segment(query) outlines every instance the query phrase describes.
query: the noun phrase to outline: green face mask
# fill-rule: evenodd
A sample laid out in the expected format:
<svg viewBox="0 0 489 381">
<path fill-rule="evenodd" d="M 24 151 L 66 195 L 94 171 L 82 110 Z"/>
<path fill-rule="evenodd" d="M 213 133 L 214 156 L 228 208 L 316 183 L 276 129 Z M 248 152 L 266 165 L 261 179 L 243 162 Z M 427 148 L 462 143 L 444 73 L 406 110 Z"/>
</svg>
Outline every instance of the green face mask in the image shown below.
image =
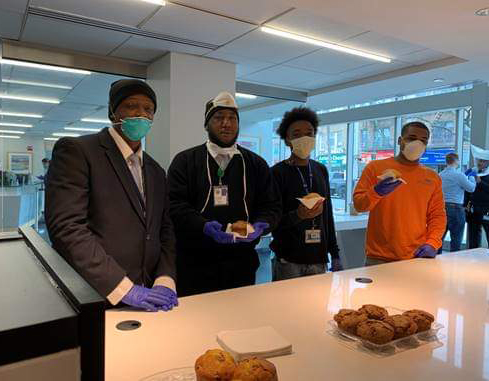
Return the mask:
<svg viewBox="0 0 489 381">
<path fill-rule="evenodd" d="M 147 135 L 150 130 L 152 125 L 152 121 L 146 118 L 142 117 L 133 117 L 131 118 L 126 118 L 122 121 L 122 125 L 121 127 L 122 131 L 127 138 L 132 141 L 139 141 Z"/>
</svg>

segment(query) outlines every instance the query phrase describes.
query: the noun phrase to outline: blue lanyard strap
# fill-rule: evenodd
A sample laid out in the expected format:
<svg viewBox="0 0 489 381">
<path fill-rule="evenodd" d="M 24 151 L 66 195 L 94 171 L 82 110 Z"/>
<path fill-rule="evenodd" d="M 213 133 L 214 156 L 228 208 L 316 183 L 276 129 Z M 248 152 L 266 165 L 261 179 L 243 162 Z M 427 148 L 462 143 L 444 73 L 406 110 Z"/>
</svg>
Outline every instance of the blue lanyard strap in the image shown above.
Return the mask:
<svg viewBox="0 0 489 381">
<path fill-rule="evenodd" d="M 296 165 L 296 168 L 299 174 L 302 181 L 305 192 L 308 194 L 310 193 L 310 189 L 312 192 L 313 175 L 312 173 L 310 161 L 308 163 L 309 181 L 309 188 L 299 168 Z"/>
</svg>

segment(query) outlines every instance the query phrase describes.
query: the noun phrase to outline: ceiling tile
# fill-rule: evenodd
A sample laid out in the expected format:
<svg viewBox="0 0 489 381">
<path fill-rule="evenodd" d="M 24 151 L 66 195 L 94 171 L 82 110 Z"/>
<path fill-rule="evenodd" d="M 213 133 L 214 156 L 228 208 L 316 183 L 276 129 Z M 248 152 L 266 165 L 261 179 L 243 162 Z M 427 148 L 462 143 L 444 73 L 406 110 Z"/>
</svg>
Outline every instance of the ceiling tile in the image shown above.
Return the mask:
<svg viewBox="0 0 489 381">
<path fill-rule="evenodd" d="M 368 52 L 374 53 L 393 58 L 397 58 L 402 55 L 419 50 L 424 48 L 424 47 L 406 42 L 406 41 L 387 36 L 374 32 L 369 32 L 350 39 L 344 42 L 344 45 Z"/>
<path fill-rule="evenodd" d="M 329 78 L 326 74 L 319 73 L 283 65 L 281 65 L 258 72 L 243 78 L 245 80 L 279 86 L 286 86 L 293 87 L 303 82 Z"/>
<path fill-rule="evenodd" d="M 168 51 L 200 55 L 204 54 L 212 50 L 190 45 L 182 44 L 145 37 L 139 36 L 132 36 L 129 40 L 115 50 L 111 55 L 116 57 L 146 62 L 150 62 L 163 55 Z"/>
<path fill-rule="evenodd" d="M 349 54 L 334 51 L 330 49 L 321 49 L 293 60 L 287 62 L 287 65 L 320 72 L 327 74 L 336 74 L 348 70 L 360 67 L 372 63 L 372 60 Z M 386 66 L 386 71 L 389 64 L 383 64 Z"/>
<path fill-rule="evenodd" d="M 4 64 L 2 64 L 2 78 L 46 83 L 70 86 L 75 86 L 78 82 L 84 78 L 84 75 L 48 70 L 36 68 L 29 68 Z"/>
<path fill-rule="evenodd" d="M 272 27 L 314 38 L 334 42 L 338 42 L 357 35 L 366 31 L 365 29 L 357 26 L 340 23 L 337 22 L 303 9 L 295 9 L 265 25 Z"/>
<path fill-rule="evenodd" d="M 78 120 L 85 116 L 87 114 L 96 109 L 97 105 L 88 105 L 76 103 L 68 102 L 64 102 L 58 106 L 54 108 L 44 116 L 44 119 L 51 121 L 65 122 L 67 123 Z"/>
<path fill-rule="evenodd" d="M 19 36 L 22 24 L 23 14 L 13 12 L 0 9 L 0 37 L 10 39 L 17 40 Z"/>
<path fill-rule="evenodd" d="M 280 63 L 311 52 L 317 50 L 317 47 L 292 40 L 279 37 L 262 32 L 258 29 L 216 50 L 217 53 L 239 56 L 258 61 L 262 61 L 276 63 Z"/>
<path fill-rule="evenodd" d="M 107 104 L 111 84 L 119 79 L 123 79 L 126 77 L 96 73 L 92 73 L 91 75 L 84 78 L 65 98 L 66 101 L 91 105 L 105 105 Z"/>
<path fill-rule="evenodd" d="M 426 63 L 442 59 L 450 57 L 448 55 L 429 49 L 424 49 L 418 51 L 403 55 L 399 57 L 400 61 L 408 62 L 412 64 L 420 65 Z"/>
<path fill-rule="evenodd" d="M 174 4 L 167 4 L 167 6 L 163 7 L 149 20 L 144 24 L 142 28 L 149 31 L 170 35 L 181 38 L 218 45 L 221 45 L 253 29 L 252 25 L 216 15 L 203 12 Z"/>
<path fill-rule="evenodd" d="M 36 86 L 32 86 L 0 82 L 0 92 L 5 93 L 12 95 L 18 96 L 31 97 L 46 98 L 61 99 L 68 94 L 70 90 L 49 88 Z"/>
<path fill-rule="evenodd" d="M 48 8 L 49 9 L 83 16 L 131 26 L 136 26 L 141 22 L 160 6 L 153 4 L 141 1 L 129 0 L 106 0 L 102 1 L 98 0 L 69 1 L 65 0 L 32 0 L 30 4 L 31 6 Z"/>
<path fill-rule="evenodd" d="M 183 3 L 223 15 L 232 17 L 260 24 L 273 17 L 285 11 L 291 7 L 278 0 L 269 0 L 265 1 L 259 0 L 235 1 L 206 0 L 205 3 L 201 0 L 184 0 Z"/>
<path fill-rule="evenodd" d="M 217 50 L 205 55 L 207 57 L 214 58 L 222 60 L 231 62 L 236 64 L 236 74 L 238 78 L 239 78 L 265 68 L 276 65 L 274 63 L 254 60 L 244 57 L 238 55 L 228 54 Z"/>
<path fill-rule="evenodd" d="M 22 37 L 22 41 L 35 43 L 73 50 L 73 49 L 94 54 L 106 55 L 128 38 L 127 34 L 120 32 L 111 31 L 89 26 L 84 26 L 68 22 L 50 19 L 43 17 L 30 15 L 28 17 L 24 32 Z"/>
<path fill-rule="evenodd" d="M 0 9 L 5 10 L 11 11 L 12 12 L 24 14 L 27 6 L 28 0 L 2 0 L 0 3 Z"/>
</svg>

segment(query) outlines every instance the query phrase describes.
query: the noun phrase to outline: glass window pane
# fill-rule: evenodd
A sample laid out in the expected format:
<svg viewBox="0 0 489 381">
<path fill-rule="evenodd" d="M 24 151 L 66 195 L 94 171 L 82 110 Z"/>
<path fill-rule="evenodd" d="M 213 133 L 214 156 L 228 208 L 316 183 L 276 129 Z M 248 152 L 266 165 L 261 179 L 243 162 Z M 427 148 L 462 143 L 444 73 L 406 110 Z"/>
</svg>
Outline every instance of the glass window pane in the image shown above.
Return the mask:
<svg viewBox="0 0 489 381">
<path fill-rule="evenodd" d="M 471 128 L 472 108 L 468 107 L 461 110 L 463 114 L 463 124 L 462 128 L 463 138 L 462 157 L 461 166 L 464 171 L 469 168 L 470 162 L 471 135 Z"/>
</svg>

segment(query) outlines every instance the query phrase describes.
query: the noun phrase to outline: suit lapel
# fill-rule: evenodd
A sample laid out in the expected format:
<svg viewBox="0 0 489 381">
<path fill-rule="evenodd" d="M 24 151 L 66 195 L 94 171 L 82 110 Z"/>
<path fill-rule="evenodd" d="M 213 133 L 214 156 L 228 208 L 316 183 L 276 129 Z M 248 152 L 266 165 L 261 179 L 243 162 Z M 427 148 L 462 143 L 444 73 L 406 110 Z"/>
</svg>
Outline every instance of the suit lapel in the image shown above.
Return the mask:
<svg viewBox="0 0 489 381">
<path fill-rule="evenodd" d="M 146 220 L 144 214 L 143 208 L 140 203 L 140 201 L 136 192 L 139 192 L 125 161 L 121 153 L 109 133 L 107 128 L 100 133 L 100 139 L 101 143 L 106 149 L 106 154 L 124 189 L 132 205 L 136 211 L 143 225 L 146 225 Z"/>
<path fill-rule="evenodd" d="M 147 158 L 145 153 L 143 153 L 143 168 L 145 189 L 146 207 L 146 217 L 147 225 L 150 225 L 153 212 L 154 199 L 155 195 L 155 174 L 154 168 L 151 162 Z"/>
</svg>

